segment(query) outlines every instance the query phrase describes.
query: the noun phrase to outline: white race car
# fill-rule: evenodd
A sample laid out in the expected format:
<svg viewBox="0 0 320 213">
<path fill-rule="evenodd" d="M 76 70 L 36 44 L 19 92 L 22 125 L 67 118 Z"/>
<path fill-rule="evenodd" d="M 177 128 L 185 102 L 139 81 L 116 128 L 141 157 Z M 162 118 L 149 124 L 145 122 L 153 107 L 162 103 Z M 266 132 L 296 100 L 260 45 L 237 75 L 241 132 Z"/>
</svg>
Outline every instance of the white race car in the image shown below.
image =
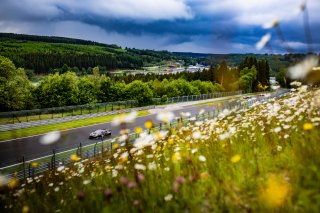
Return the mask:
<svg viewBox="0 0 320 213">
<path fill-rule="evenodd" d="M 93 139 L 97 138 L 111 135 L 111 130 L 107 129 L 99 129 L 95 131 L 91 133 L 90 132 L 89 139 Z"/>
</svg>

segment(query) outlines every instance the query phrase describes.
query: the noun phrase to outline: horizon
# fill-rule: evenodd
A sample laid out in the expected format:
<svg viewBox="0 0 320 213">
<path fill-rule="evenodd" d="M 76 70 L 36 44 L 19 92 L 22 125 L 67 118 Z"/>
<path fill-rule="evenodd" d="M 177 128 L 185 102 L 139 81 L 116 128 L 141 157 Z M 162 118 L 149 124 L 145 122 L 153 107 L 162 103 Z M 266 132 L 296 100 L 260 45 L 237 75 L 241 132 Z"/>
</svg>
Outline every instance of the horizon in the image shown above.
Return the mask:
<svg viewBox="0 0 320 213">
<path fill-rule="evenodd" d="M 89 40 L 107 44 L 115 44 L 122 47 L 156 50 L 166 50 L 172 52 L 186 52 L 208 54 L 269 54 L 308 53 L 312 47 L 313 52 L 319 53 L 320 47 L 320 17 L 316 10 L 320 7 L 320 3 L 316 0 L 303 1 L 297 0 L 293 1 L 287 0 L 280 2 L 273 0 L 256 2 L 252 0 L 244 1 L 227 0 L 223 2 L 203 0 L 199 1 L 191 0 L 169 0 L 148 2 L 144 0 L 136 1 L 127 0 L 120 2 L 112 0 L 106 2 L 98 0 L 87 2 L 52 0 L 39 1 L 35 0 L 14 1 L 4 0 L 0 9 L 0 32 L 6 33 L 27 34 L 46 36 L 54 36 Z M 256 45 L 262 37 L 269 33 L 270 37 L 268 48 L 256 49 Z M 275 20 L 279 21 L 276 29 L 269 26 Z M 312 31 L 307 32 L 309 26 Z"/>
</svg>

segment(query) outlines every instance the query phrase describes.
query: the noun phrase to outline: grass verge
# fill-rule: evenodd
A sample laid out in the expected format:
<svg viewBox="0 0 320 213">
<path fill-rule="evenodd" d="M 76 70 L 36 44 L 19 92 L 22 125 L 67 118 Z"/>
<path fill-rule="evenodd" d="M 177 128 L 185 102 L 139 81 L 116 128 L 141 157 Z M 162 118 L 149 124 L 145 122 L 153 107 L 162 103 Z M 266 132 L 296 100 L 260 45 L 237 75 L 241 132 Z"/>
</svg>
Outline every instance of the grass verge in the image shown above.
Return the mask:
<svg viewBox="0 0 320 213">
<path fill-rule="evenodd" d="M 0 137 L 0 141 L 7 140 L 24 137 L 41 134 L 57 130 L 64 130 L 79 127 L 108 122 L 112 121 L 115 116 L 118 116 L 116 115 L 106 115 L 108 116 L 104 116 L 79 120 L 61 123 L 53 124 L 38 126 L 27 128 L 22 129 L 5 131 L 1 132 Z M 149 112 L 147 111 L 140 111 L 139 113 L 138 111 L 138 116 L 144 116 L 149 114 Z"/>
</svg>

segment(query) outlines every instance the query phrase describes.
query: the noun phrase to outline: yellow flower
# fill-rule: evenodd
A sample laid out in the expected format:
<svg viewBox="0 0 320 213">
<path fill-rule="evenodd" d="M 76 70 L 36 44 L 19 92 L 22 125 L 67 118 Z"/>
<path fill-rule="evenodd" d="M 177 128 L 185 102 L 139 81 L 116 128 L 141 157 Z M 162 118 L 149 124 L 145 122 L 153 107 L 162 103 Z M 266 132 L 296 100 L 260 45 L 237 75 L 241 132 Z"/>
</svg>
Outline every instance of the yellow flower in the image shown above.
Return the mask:
<svg viewBox="0 0 320 213">
<path fill-rule="evenodd" d="M 12 189 L 16 188 L 18 184 L 18 180 L 15 178 L 11 178 L 8 182 L 8 186 L 11 190 Z"/>
<path fill-rule="evenodd" d="M 231 159 L 230 159 L 232 163 L 236 163 L 240 161 L 241 157 L 239 154 L 234 155 Z"/>
<path fill-rule="evenodd" d="M 174 143 L 174 140 L 171 138 L 168 139 L 168 144 L 171 145 Z"/>
<path fill-rule="evenodd" d="M 305 123 L 303 126 L 304 131 L 305 130 L 309 130 L 313 129 L 313 124 L 311 123 Z"/>
<path fill-rule="evenodd" d="M 135 131 L 137 134 L 141 134 L 143 130 L 142 129 L 141 127 L 137 127 L 136 126 Z"/>
<path fill-rule="evenodd" d="M 217 106 L 220 107 L 221 107 L 221 103 L 217 103 Z"/>
<path fill-rule="evenodd" d="M 81 158 L 75 154 L 72 154 L 70 157 L 71 160 L 74 161 L 79 161 Z"/>
<path fill-rule="evenodd" d="M 204 172 L 200 173 L 200 178 L 204 180 L 208 179 L 210 175 L 209 174 L 208 172 Z"/>
<path fill-rule="evenodd" d="M 31 167 L 35 168 L 38 167 L 39 163 L 37 162 L 32 162 L 31 165 Z"/>
<path fill-rule="evenodd" d="M 181 156 L 180 153 L 176 152 L 178 153 L 174 153 L 172 157 L 172 161 L 176 162 L 177 161 L 181 160 Z"/>
<path fill-rule="evenodd" d="M 119 148 L 119 144 L 115 143 L 113 146 L 114 150 L 115 149 Z"/>
<path fill-rule="evenodd" d="M 28 206 L 26 205 L 24 205 L 22 209 L 22 213 L 28 213 L 30 210 Z"/>
<path fill-rule="evenodd" d="M 147 129 L 151 129 L 153 125 L 152 121 L 149 120 L 144 123 L 146 124 L 144 124 Z"/>
<path fill-rule="evenodd" d="M 260 197 L 261 201 L 262 201 L 270 207 L 276 207 L 281 205 L 284 203 L 288 196 L 290 191 L 290 184 L 281 177 L 273 175 L 267 179 L 265 186 L 261 189 Z"/>
</svg>

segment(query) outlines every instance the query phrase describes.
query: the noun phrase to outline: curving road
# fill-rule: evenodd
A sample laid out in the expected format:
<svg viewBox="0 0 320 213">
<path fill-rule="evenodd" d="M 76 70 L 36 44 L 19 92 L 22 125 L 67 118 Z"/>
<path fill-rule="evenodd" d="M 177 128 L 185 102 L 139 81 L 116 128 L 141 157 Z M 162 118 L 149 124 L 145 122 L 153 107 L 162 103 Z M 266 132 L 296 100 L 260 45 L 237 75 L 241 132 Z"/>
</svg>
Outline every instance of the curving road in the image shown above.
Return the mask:
<svg viewBox="0 0 320 213">
<path fill-rule="evenodd" d="M 89 140 L 88 137 L 91 132 L 97 129 L 107 128 L 112 130 L 112 138 L 119 136 L 120 129 L 111 125 L 111 122 L 98 124 L 61 131 L 61 137 L 58 142 L 51 145 L 43 145 L 40 143 L 40 139 L 44 135 L 40 135 L 4 141 L 0 141 L 0 168 L 3 167 L 22 162 L 23 156 L 26 160 L 30 160 L 52 154 L 53 148 L 58 152 L 63 151 L 78 147 L 81 141 L 83 146 L 96 143 L 96 140 Z M 199 106 L 192 105 L 186 106 L 181 106 L 178 104 L 166 107 L 177 116 L 180 116 L 180 112 L 190 112 L 192 116 L 196 116 L 202 108 L 206 113 L 211 112 L 218 107 L 216 104 L 210 106 L 206 104 Z M 148 114 L 150 115 L 138 117 L 134 124 L 127 126 L 131 131 L 138 126 L 144 127 L 144 123 L 148 120 L 152 120 L 156 126 L 160 122 L 156 120 L 156 114 Z M 236 104 L 241 98 L 238 97 L 231 100 L 223 100 L 215 99 L 224 106 L 230 106 Z M 157 110 L 160 111 L 165 109 L 158 108 Z M 205 101 L 211 101 L 210 99 Z"/>
</svg>

